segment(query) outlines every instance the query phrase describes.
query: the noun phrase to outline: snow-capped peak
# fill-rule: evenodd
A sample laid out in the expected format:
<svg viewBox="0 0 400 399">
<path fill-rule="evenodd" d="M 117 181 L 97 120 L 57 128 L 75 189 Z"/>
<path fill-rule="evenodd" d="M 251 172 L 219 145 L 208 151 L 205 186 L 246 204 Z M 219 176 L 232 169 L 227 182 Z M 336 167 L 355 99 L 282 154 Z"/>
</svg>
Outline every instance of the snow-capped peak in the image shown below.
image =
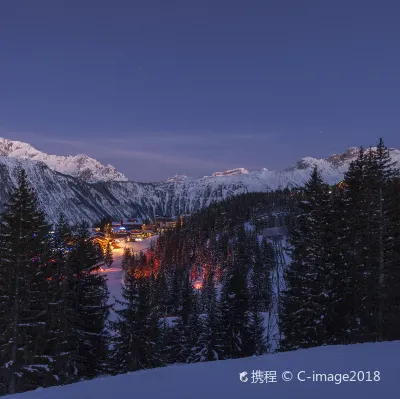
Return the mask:
<svg viewBox="0 0 400 399">
<path fill-rule="evenodd" d="M 110 165 L 103 165 L 98 161 L 83 154 L 64 156 L 50 155 L 36 149 L 29 144 L 23 142 L 10 140 L 0 137 L 0 156 L 21 159 L 28 159 L 46 164 L 49 168 L 61 173 L 82 179 L 87 182 L 92 183 L 102 181 L 129 181 L 122 173 L 118 172 L 114 166 Z"/>
<path fill-rule="evenodd" d="M 166 181 L 152 183 L 126 182 L 123 175 L 118 174 L 112 166 L 104 166 L 86 155 L 77 155 L 73 157 L 60 157 L 44 154 L 27 144 L 0 139 L 0 168 L 2 175 L 0 194 L 0 212 L 8 194 L 15 185 L 16 171 L 21 166 L 26 170 L 30 183 L 37 190 L 39 202 L 51 221 L 56 221 L 61 210 L 74 224 L 86 220 L 93 223 L 105 215 L 114 215 L 117 219 L 135 216 L 151 217 L 155 214 L 170 215 L 193 213 L 213 202 L 223 200 L 231 196 L 249 192 L 263 192 L 280 188 L 302 186 L 308 180 L 314 164 L 318 167 L 325 182 L 329 184 L 339 184 L 351 163 L 357 157 L 358 149 L 349 149 L 343 154 L 321 159 L 306 157 L 290 168 L 283 170 L 274 170 L 262 169 L 249 171 L 242 168 L 216 173 L 212 176 L 194 177 L 187 177 L 183 175 L 176 175 Z M 400 167 L 400 150 L 390 149 L 391 160 Z M 113 181 L 113 184 L 86 184 L 94 181 Z M 75 178 L 64 175 L 72 175 L 84 180 L 76 184 Z M 54 170 L 64 174 L 55 173 Z"/>
<path fill-rule="evenodd" d="M 212 174 L 213 177 L 220 176 L 230 176 L 237 175 L 248 174 L 249 172 L 247 169 L 243 168 L 236 168 L 234 169 L 229 170 L 222 172 L 216 172 Z"/>
<path fill-rule="evenodd" d="M 342 154 L 333 154 L 329 157 L 326 160 L 336 166 L 338 166 L 345 162 L 349 160 L 352 160 L 356 158 L 359 152 L 359 148 L 355 147 L 350 147 Z"/>
<path fill-rule="evenodd" d="M 181 174 L 175 174 L 175 175 L 171 177 L 166 180 L 168 182 L 177 182 L 182 181 L 188 179 L 188 176 Z"/>
</svg>

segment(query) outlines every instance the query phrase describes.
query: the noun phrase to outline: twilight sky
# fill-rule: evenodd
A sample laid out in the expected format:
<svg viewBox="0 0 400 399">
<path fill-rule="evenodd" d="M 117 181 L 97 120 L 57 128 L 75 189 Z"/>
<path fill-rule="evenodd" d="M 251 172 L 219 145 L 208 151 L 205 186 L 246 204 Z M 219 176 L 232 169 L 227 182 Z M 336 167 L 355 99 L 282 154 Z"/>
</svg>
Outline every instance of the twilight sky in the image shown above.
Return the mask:
<svg viewBox="0 0 400 399">
<path fill-rule="evenodd" d="M 372 145 L 382 135 L 389 147 L 400 147 L 400 2 L 396 0 L 195 0 L 2 0 L 0 4 L 0 136 L 28 142 L 43 151 L 63 155 L 85 153 L 104 163 L 111 163 L 131 179 L 142 181 L 160 180 L 178 173 L 196 176 L 237 167 L 279 169 L 286 167 L 304 156 L 323 157 L 342 152 L 349 146 Z"/>
</svg>

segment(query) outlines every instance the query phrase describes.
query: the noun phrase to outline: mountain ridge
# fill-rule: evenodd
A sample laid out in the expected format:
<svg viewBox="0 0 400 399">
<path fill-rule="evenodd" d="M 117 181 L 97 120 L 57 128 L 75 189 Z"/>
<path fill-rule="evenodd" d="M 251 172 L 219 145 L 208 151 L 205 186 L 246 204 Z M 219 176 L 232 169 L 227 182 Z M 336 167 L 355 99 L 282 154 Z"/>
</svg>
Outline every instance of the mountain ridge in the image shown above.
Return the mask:
<svg viewBox="0 0 400 399">
<path fill-rule="evenodd" d="M 177 175 L 164 181 L 145 183 L 126 180 L 101 180 L 93 181 L 54 170 L 45 163 L 25 157 L 21 159 L 14 156 L 0 156 L 0 211 L 4 206 L 9 194 L 16 184 L 18 171 L 22 166 L 27 172 L 28 180 L 38 193 L 38 200 L 50 220 L 55 221 L 61 211 L 72 222 L 87 221 L 91 224 L 107 214 L 115 218 L 128 217 L 153 217 L 157 215 L 172 216 L 192 213 L 201 208 L 234 195 L 250 192 L 263 192 L 281 188 L 302 186 L 308 179 L 314 165 L 318 167 L 325 181 L 329 184 L 335 184 L 341 181 L 351 162 L 357 155 L 359 149 L 352 147 L 342 154 L 334 154 L 324 160 L 305 156 L 295 164 L 281 171 L 269 170 L 265 168 L 253 171 L 242 168 L 233 169 L 223 172 L 215 172 L 212 176 L 192 177 Z M 400 150 L 390 149 L 392 159 L 400 166 Z"/>
<path fill-rule="evenodd" d="M 42 162 L 54 170 L 74 177 L 77 177 L 87 182 L 93 183 L 99 181 L 128 181 L 128 179 L 112 165 L 103 165 L 95 159 L 90 157 L 85 154 L 79 154 L 72 156 L 66 156 L 50 155 L 38 150 L 28 143 L 18 141 L 14 141 L 0 137 L 0 156 L 5 156 L 10 158 L 23 159 L 29 159 L 33 161 Z"/>
<path fill-rule="evenodd" d="M 30 144 L 24 142 L 11 140 L 0 137 L 0 156 L 19 159 L 29 159 L 33 161 L 45 163 L 51 169 L 60 173 L 81 179 L 88 183 L 108 182 L 117 181 L 125 182 L 132 181 L 120 172 L 113 165 L 102 165 L 99 161 L 84 154 L 70 155 L 66 156 L 50 155 L 36 149 Z M 307 169 L 316 164 L 320 169 L 323 174 L 326 169 L 338 169 L 338 176 L 343 174 L 342 167 L 347 168 L 352 160 L 356 158 L 360 147 L 349 147 L 343 154 L 333 154 L 325 158 L 318 158 L 307 156 L 300 159 L 295 163 L 282 170 L 272 170 L 265 168 L 251 170 L 241 167 L 215 172 L 210 175 L 198 176 L 188 176 L 184 174 L 177 174 L 164 180 L 148 183 L 151 184 L 159 184 L 167 182 L 179 182 L 188 180 L 218 177 L 237 176 L 253 176 L 257 174 L 263 175 L 270 173 L 277 175 L 297 169 Z M 396 161 L 400 163 L 400 150 L 395 148 L 389 149 Z M 134 181 L 141 184 L 146 184 L 140 181 Z"/>
</svg>

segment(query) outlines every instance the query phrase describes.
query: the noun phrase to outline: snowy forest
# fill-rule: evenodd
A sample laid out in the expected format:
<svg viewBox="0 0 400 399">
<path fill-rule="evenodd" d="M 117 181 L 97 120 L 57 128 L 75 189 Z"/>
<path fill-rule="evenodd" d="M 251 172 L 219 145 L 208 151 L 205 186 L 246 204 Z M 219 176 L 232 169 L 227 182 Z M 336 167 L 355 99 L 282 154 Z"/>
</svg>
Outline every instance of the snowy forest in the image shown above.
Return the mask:
<svg viewBox="0 0 400 399">
<path fill-rule="evenodd" d="M 21 170 L 18 188 L 11 194 L 0 224 L 0 394 L 5 395 L 55 385 L 61 385 L 105 375 L 111 375 L 174 364 L 238 358 L 264 354 L 274 350 L 286 351 L 325 345 L 397 340 L 400 334 L 400 173 L 391 161 L 388 150 L 381 139 L 376 147 L 360 151 L 340 185 L 330 186 L 324 183 L 316 167 L 303 187 L 264 193 L 248 193 L 218 202 L 193 214 L 190 219 L 163 233 L 147 251 L 139 254 L 126 250 L 122 262 L 124 277 L 121 299 L 112 310 L 105 277 L 99 272 L 100 263 L 113 261 L 90 241 L 86 224 L 71 227 L 61 214 L 54 232 L 38 206 L 35 193 L 26 180 L 25 172 Z M 274 227 L 285 227 L 284 248 L 289 260 L 284 272 L 284 286 L 277 296 L 274 276 L 277 268 L 277 254 L 271 238 L 265 232 Z M 279 315 L 277 331 L 272 331 L 279 344 L 274 347 L 265 323 L 273 310 Z M 116 312 L 116 320 L 109 320 L 111 310 Z"/>
</svg>

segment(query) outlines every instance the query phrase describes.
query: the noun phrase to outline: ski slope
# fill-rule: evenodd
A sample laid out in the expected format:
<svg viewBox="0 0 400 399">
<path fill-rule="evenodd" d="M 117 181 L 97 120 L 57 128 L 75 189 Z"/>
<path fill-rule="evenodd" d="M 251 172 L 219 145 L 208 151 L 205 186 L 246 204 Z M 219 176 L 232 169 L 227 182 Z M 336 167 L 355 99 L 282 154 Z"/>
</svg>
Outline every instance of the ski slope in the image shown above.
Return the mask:
<svg viewBox="0 0 400 399">
<path fill-rule="evenodd" d="M 400 356 L 400 341 L 395 342 L 363 344 L 347 346 L 328 346 L 293 352 L 241 359 L 184 365 L 180 365 L 126 374 L 113 377 L 106 377 L 61 387 L 48 388 L 10 396 L 10 399 L 162 399 L 284 399 L 386 399 L 399 397 L 398 369 L 398 360 Z M 349 374 L 352 370 L 364 372 L 365 380 L 370 370 L 372 380 L 375 371 L 379 371 L 380 380 L 367 382 L 341 382 L 343 383 L 313 381 L 313 373 L 321 373 Z M 276 372 L 276 382 L 271 381 L 273 376 L 271 372 L 268 382 L 252 382 L 251 374 L 253 370 Z M 238 375 L 242 372 L 247 372 L 247 382 L 241 382 Z M 283 381 L 282 373 L 287 380 L 290 376 L 289 371 L 294 375 L 291 381 Z M 299 372 L 299 376 L 303 381 L 296 379 Z"/>
</svg>

